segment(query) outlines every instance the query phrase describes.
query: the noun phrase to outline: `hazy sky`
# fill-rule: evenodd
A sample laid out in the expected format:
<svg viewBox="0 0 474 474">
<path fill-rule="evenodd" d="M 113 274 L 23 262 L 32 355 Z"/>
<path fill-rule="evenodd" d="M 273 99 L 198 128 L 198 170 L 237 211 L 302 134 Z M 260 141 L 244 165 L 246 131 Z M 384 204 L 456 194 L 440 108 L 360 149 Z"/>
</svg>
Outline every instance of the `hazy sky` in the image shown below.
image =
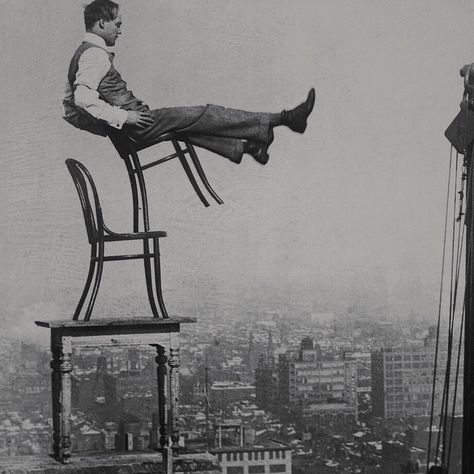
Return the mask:
<svg viewBox="0 0 474 474">
<path fill-rule="evenodd" d="M 211 182 L 226 204 L 203 208 L 176 161 L 148 171 L 152 227 L 169 232 L 162 248 L 165 299 L 172 314 L 184 312 L 192 302 L 220 307 L 231 301 L 251 310 L 252 301 L 297 301 L 316 311 L 320 301 L 350 301 L 351 295 L 382 294 L 394 305 L 400 292 L 435 309 L 439 278 L 449 145 L 442 134 L 457 112 L 463 88 L 458 69 L 474 59 L 473 34 L 474 5 L 469 1 L 411 0 L 336 1 L 123 0 L 123 33 L 116 46 L 116 66 L 135 93 L 152 107 L 214 103 L 238 108 L 276 112 L 300 103 L 312 85 L 317 89 L 317 103 L 304 136 L 278 128 L 269 164 L 263 168 L 247 156 L 239 166 L 208 152 L 199 153 Z M 125 170 L 109 141 L 74 129 L 59 118 L 68 62 L 83 35 L 82 0 L 2 0 L 0 23 L 2 108 L 0 134 L 1 269 L 0 296 L 9 321 L 71 317 L 85 278 L 89 253 L 77 196 L 63 160 L 71 156 L 89 167 L 101 192 L 106 221 L 114 231 L 130 230 L 130 198 Z M 108 263 L 96 315 L 132 313 L 147 316 L 140 263 Z M 138 300 L 129 307 L 123 301 Z"/>
</svg>

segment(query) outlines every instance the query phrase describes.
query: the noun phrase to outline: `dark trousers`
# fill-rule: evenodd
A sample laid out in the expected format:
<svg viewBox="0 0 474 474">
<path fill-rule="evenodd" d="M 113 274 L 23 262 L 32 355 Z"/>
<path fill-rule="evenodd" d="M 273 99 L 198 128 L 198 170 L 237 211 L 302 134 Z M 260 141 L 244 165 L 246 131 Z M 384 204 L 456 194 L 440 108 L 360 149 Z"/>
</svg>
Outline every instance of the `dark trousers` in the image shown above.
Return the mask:
<svg viewBox="0 0 474 474">
<path fill-rule="evenodd" d="M 261 142 L 266 142 L 268 138 L 270 129 L 270 114 L 250 112 L 213 105 L 201 106 L 165 108 L 150 110 L 156 122 L 150 127 L 142 129 L 127 126 L 127 132 L 136 140 L 145 142 L 150 141 L 168 132 L 185 132 L 193 144 L 211 151 L 227 158 L 234 162 L 240 163 L 243 153 L 243 140 L 251 140 Z"/>
</svg>

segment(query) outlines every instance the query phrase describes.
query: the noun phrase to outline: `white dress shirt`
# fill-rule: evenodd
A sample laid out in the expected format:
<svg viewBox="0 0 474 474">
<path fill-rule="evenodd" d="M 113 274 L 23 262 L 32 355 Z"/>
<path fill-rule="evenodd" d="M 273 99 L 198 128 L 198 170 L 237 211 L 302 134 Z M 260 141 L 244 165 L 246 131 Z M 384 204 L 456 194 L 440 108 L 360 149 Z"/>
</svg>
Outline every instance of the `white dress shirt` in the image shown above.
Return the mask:
<svg viewBox="0 0 474 474">
<path fill-rule="evenodd" d="M 98 87 L 103 78 L 106 76 L 111 66 L 111 62 L 108 53 L 104 50 L 111 50 L 106 45 L 104 40 L 99 36 L 90 32 L 86 32 L 83 40 L 101 47 L 99 48 L 92 47 L 83 52 L 79 60 L 73 92 L 68 80 L 66 87 L 66 97 L 74 95 L 74 101 L 75 105 L 83 109 L 98 120 L 104 121 L 109 125 L 120 130 L 128 117 L 128 112 L 119 107 L 113 106 L 104 101 L 99 98 Z"/>
</svg>

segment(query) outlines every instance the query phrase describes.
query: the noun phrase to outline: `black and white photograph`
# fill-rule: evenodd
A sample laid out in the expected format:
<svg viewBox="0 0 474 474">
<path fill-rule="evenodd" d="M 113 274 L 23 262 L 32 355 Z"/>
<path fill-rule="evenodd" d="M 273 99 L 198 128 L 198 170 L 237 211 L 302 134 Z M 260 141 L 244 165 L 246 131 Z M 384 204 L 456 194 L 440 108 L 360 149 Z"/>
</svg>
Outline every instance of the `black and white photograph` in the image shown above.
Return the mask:
<svg viewBox="0 0 474 474">
<path fill-rule="evenodd" d="M 5 474 L 219 474 L 400 474 L 474 474 L 474 199 L 474 4 L 465 0 L 333 0 L 0 0 L 1 93 L 0 138 L 0 473 Z"/>
</svg>

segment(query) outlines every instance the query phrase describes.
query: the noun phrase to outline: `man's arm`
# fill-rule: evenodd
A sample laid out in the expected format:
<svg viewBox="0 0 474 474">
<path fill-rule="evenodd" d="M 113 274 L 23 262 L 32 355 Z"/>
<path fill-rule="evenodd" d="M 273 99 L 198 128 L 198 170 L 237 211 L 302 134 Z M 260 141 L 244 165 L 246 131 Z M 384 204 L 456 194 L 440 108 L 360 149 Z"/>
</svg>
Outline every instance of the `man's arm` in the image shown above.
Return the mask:
<svg viewBox="0 0 474 474">
<path fill-rule="evenodd" d="M 128 117 L 128 112 L 118 107 L 109 104 L 99 98 L 98 87 L 100 83 L 110 69 L 111 65 L 108 54 L 103 50 L 99 48 L 90 48 L 81 55 L 78 65 L 75 82 L 74 101 L 77 106 L 83 109 L 98 120 L 104 121 L 109 125 L 115 128 L 121 129 Z"/>
</svg>

